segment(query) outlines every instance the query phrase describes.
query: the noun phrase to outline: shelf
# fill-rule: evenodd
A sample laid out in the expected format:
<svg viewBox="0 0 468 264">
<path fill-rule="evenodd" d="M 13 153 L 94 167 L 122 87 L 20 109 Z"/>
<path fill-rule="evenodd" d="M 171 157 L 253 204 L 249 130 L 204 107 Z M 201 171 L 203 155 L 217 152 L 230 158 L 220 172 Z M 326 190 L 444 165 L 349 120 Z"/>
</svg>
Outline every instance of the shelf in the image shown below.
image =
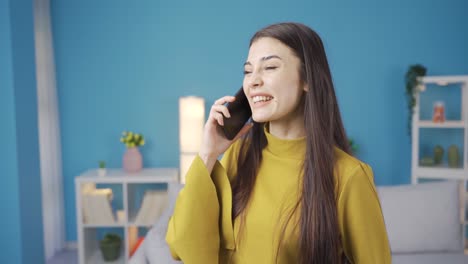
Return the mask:
<svg viewBox="0 0 468 264">
<path fill-rule="evenodd" d="M 450 84 L 454 84 L 459 83 L 468 82 L 468 77 L 466 76 L 426 76 L 421 78 L 422 82 L 425 84 L 435 84 L 443 86 Z"/>
<path fill-rule="evenodd" d="M 411 180 L 412 184 L 418 184 L 420 179 L 431 180 L 439 180 L 468 181 L 468 172 L 467 153 L 468 139 L 467 135 L 468 131 L 468 75 L 458 76 L 431 76 L 417 77 L 420 82 L 418 86 L 419 92 L 415 92 L 415 104 L 412 119 L 412 139 Z M 444 151 L 443 164 L 431 166 L 422 166 L 420 163 L 422 156 L 430 157 L 429 151 L 435 147 L 435 145 L 439 145 L 446 149 Z M 460 212 L 458 222 L 463 226 L 461 234 L 464 240 L 467 238 L 466 233 L 468 226 L 468 218 L 467 209 L 468 196 L 466 188 L 466 182 L 460 190 L 465 192 L 465 196 L 461 196 Z M 447 108 L 444 109 L 444 114 L 447 114 L 448 119 L 441 123 L 436 123 L 432 121 L 434 105 L 438 101 L 447 102 Z M 460 167 L 454 168 L 449 167 L 447 163 L 448 157 L 448 147 L 455 144 L 459 149 L 459 163 Z M 464 243 L 464 253 L 468 255 L 468 239 Z"/>
<path fill-rule="evenodd" d="M 455 168 L 431 166 L 419 166 L 415 169 L 414 173 L 418 178 L 433 179 L 442 179 L 463 180 L 468 180 L 468 175 L 467 171 L 462 168 Z"/>
<path fill-rule="evenodd" d="M 465 122 L 463 121 L 448 121 L 441 123 L 435 123 L 431 121 L 419 121 L 415 124 L 420 128 L 465 128 Z"/>
<path fill-rule="evenodd" d="M 155 223 L 150 224 L 146 224 L 131 222 L 128 223 L 128 226 L 140 227 L 144 228 L 148 228 L 152 226 L 157 222 L 155 220 Z"/>
<path fill-rule="evenodd" d="M 99 264 L 125 264 L 125 255 L 124 246 L 121 251 L 119 259 L 118 259 L 114 261 L 104 261 L 104 260 L 100 251 L 101 250 L 97 250 L 93 252 L 93 253 L 86 262 L 86 263 Z"/>
<path fill-rule="evenodd" d="M 147 190 L 155 191 L 159 191 L 167 196 L 167 190 L 168 184 L 178 182 L 178 169 L 174 168 L 145 168 L 138 172 L 133 174 L 125 172 L 121 169 L 107 169 L 107 174 L 99 177 L 97 169 L 91 169 L 80 175 L 75 178 L 77 230 L 78 238 L 78 264 L 98 264 L 102 263 L 121 264 L 129 263 L 130 239 L 134 239 L 134 234 L 132 230 L 136 227 L 139 236 L 147 232 L 147 228 L 152 225 L 136 224 L 134 219 L 142 202 L 139 197 L 143 197 Z M 83 221 L 84 215 L 83 205 L 90 204 L 95 205 L 95 201 L 89 202 L 90 200 L 83 199 L 84 195 L 95 188 L 111 188 L 113 197 L 111 207 L 111 211 L 114 217 L 114 222 L 110 217 L 101 218 L 97 221 L 87 223 Z M 111 262 L 105 262 L 102 257 L 99 247 L 99 240 L 106 233 L 111 231 L 120 235 L 123 242 L 121 256 L 118 260 Z M 100 213 L 101 207 L 96 205 L 98 213 Z M 102 201 L 101 198 L 96 201 Z M 155 206 L 152 202 L 151 206 Z"/>
<path fill-rule="evenodd" d="M 178 170 L 171 168 L 146 168 L 134 174 L 126 172 L 120 169 L 107 169 L 107 172 L 105 176 L 99 177 L 97 169 L 89 170 L 75 179 L 77 183 L 83 182 L 104 183 L 120 183 L 118 184 L 127 183 L 161 183 L 176 182 L 178 178 Z"/>
<path fill-rule="evenodd" d="M 155 223 L 148 224 L 142 223 L 136 223 L 133 221 L 126 223 L 104 224 L 83 224 L 83 228 L 122 228 L 131 226 L 148 228 L 155 224 L 158 221 L 155 221 Z"/>
<path fill-rule="evenodd" d="M 124 223 L 108 223 L 92 224 L 88 224 L 84 223 L 83 226 L 85 228 L 104 228 L 121 227 L 125 227 L 126 224 Z"/>
</svg>

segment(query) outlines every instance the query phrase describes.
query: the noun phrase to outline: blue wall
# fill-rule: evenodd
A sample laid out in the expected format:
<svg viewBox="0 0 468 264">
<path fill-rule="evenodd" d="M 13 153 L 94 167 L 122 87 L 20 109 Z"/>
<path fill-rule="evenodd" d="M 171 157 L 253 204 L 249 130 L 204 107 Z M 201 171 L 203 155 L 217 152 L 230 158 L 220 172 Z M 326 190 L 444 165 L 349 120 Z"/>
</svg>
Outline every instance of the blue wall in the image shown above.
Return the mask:
<svg viewBox="0 0 468 264">
<path fill-rule="evenodd" d="M 65 199 L 68 240 L 76 240 L 75 205 L 73 179 L 85 170 L 97 166 L 98 160 L 105 159 L 109 167 L 120 167 L 124 146 L 118 142 L 120 134 L 125 129 L 135 130 L 147 136 L 149 142 L 143 149 L 145 167 L 178 167 L 178 97 L 188 95 L 204 96 L 208 108 L 216 98 L 235 92 L 242 82 L 242 66 L 247 56 L 249 39 L 256 30 L 271 23 L 282 21 L 299 21 L 311 26 L 323 37 L 328 54 L 343 116 L 348 133 L 360 146 L 359 157 L 373 167 L 377 185 L 410 183 L 410 143 L 406 127 L 407 117 L 403 78 L 409 64 L 421 63 L 427 67 L 430 75 L 457 74 L 468 74 L 468 33 L 466 17 L 468 3 L 462 0 L 406 1 L 400 0 L 382 3 L 369 0 L 363 1 L 358 5 L 341 1 L 304 1 L 295 3 L 284 1 L 239 1 L 227 3 L 216 1 L 197 1 L 183 5 L 174 1 L 141 1 L 131 4 L 127 1 L 53 1 L 52 10 L 62 134 Z"/>
<path fill-rule="evenodd" d="M 2 214 L 0 225 L 4 228 L 0 228 L 0 263 L 21 263 L 20 212 L 19 213 L 18 177 L 17 164 L 15 114 L 15 107 L 13 85 L 12 52 L 11 48 L 10 25 L 9 2 L 1 0 L 0 3 L 0 85 L 0 119 L 1 123 L 0 138 L 9 140 L 3 140 L 0 150 L 0 169 L 2 177 L 2 190 L 0 193 L 0 210 Z"/>
<path fill-rule="evenodd" d="M 6 181 L 1 194 L 2 208 L 0 243 L 1 252 L 0 257 L 0 263 L 44 263 L 44 256 L 40 173 L 38 139 L 37 106 L 34 42 L 33 6 L 32 1 L 22 0 L 9 1 L 2 1 L 0 7 L 1 27 L 0 68 L 1 75 L 0 84 L 1 89 L 0 103 L 2 129 L 0 135 L 6 145 L 0 152 L 0 167 Z"/>
<path fill-rule="evenodd" d="M 10 18 L 12 29 L 11 34 L 12 38 L 14 82 L 16 119 L 17 155 L 20 202 L 20 218 L 22 242 L 23 263 L 41 263 L 44 258 L 41 187 L 40 168 L 38 122 L 36 74 L 35 59 L 34 28 L 33 0 L 15 0 L 10 2 Z"/>
</svg>

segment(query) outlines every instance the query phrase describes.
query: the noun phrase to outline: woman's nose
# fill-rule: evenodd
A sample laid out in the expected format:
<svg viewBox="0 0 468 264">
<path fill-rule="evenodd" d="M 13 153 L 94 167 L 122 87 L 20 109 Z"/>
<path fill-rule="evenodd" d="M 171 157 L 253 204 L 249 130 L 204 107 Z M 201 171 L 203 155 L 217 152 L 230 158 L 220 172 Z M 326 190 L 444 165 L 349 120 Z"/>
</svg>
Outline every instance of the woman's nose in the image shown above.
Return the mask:
<svg viewBox="0 0 468 264">
<path fill-rule="evenodd" d="M 250 88 L 257 88 L 262 86 L 263 85 L 263 81 L 260 75 L 258 74 L 252 73 L 252 75 L 249 81 L 249 84 Z"/>
</svg>

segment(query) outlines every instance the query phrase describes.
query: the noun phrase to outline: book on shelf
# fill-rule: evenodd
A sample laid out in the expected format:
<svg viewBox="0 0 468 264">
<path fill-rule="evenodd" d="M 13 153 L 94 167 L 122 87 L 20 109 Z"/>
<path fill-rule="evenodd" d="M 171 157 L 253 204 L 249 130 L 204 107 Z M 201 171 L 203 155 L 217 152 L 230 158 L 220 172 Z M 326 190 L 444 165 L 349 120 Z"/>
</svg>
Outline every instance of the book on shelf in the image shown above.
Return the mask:
<svg viewBox="0 0 468 264">
<path fill-rule="evenodd" d="M 83 190 L 82 199 L 83 219 L 85 224 L 111 224 L 115 223 L 115 219 L 111 205 L 113 197 L 112 189 L 108 188 L 100 189 L 90 188 L 86 188 Z"/>
<path fill-rule="evenodd" d="M 154 224 L 160 216 L 165 208 L 167 204 L 167 191 L 150 190 L 152 191 L 146 191 L 143 198 L 140 208 L 135 219 L 135 224 L 139 225 L 150 226 Z"/>
</svg>

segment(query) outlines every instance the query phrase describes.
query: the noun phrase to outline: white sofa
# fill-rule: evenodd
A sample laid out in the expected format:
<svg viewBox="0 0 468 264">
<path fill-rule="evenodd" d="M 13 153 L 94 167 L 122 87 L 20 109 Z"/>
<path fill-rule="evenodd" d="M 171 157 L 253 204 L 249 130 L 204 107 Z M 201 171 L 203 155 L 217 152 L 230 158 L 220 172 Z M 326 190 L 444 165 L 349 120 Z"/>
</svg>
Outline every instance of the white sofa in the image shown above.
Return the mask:
<svg viewBox="0 0 468 264">
<path fill-rule="evenodd" d="M 378 191 L 386 224 L 390 242 L 394 264 L 468 264 L 468 256 L 463 254 L 463 248 L 462 227 L 460 223 L 460 204 L 458 184 L 454 182 L 438 182 L 434 183 L 424 183 L 416 185 L 409 185 L 378 187 Z M 183 186 L 179 184 L 170 184 L 168 189 L 169 203 L 167 208 L 159 220 L 148 233 L 144 241 L 130 261 L 130 264 L 153 264 L 158 263 L 171 264 L 182 263 L 178 261 L 174 261 L 171 257 L 165 239 L 166 228 L 178 193 Z"/>
<path fill-rule="evenodd" d="M 458 183 L 454 181 L 444 181 L 440 182 L 422 183 L 415 185 L 409 185 L 378 187 L 378 191 L 392 251 L 393 264 L 468 264 L 468 256 L 463 254 L 464 238 L 462 232 L 461 216 L 462 208 Z"/>
</svg>

